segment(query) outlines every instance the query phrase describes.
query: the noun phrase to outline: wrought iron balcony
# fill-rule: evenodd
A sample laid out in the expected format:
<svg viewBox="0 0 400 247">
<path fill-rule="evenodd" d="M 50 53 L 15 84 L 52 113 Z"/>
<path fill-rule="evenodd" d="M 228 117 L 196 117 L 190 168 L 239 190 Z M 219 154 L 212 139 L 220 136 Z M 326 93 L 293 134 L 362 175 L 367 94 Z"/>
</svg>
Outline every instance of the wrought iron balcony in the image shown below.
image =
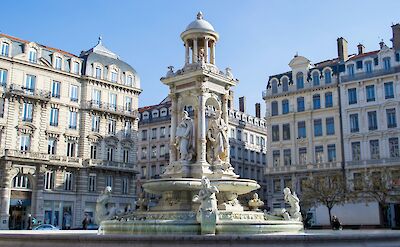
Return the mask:
<svg viewBox="0 0 400 247">
<path fill-rule="evenodd" d="M 49 158 L 50 162 L 55 162 L 68 163 L 72 163 L 76 165 L 81 165 L 82 163 L 82 159 L 78 157 L 72 157 L 60 155 L 49 155 Z"/>
<path fill-rule="evenodd" d="M 382 69 L 376 70 L 369 72 L 363 72 L 357 73 L 353 75 L 345 75 L 341 76 L 341 82 L 355 81 L 372 78 L 400 72 L 400 66 L 396 66 L 389 69 Z"/>
<path fill-rule="evenodd" d="M 278 174 L 296 172 L 303 172 L 314 171 L 319 170 L 317 171 L 326 170 L 330 170 L 341 169 L 342 167 L 341 162 L 329 162 L 325 163 L 318 163 L 306 164 L 302 165 L 298 164 L 297 165 L 293 164 L 289 166 L 285 166 L 267 167 L 265 171 L 266 171 L 266 174 Z"/>
<path fill-rule="evenodd" d="M 390 158 L 372 159 L 365 160 L 353 161 L 349 161 L 345 163 L 345 168 L 361 168 L 376 167 L 378 166 L 383 167 L 397 165 L 400 163 L 400 157 L 394 157 Z"/>
<path fill-rule="evenodd" d="M 51 97 L 51 92 L 46 90 L 42 90 L 33 88 L 28 88 L 18 84 L 13 83 L 8 87 L 7 92 L 9 94 L 22 97 L 25 97 L 38 100 L 49 101 Z"/>
<path fill-rule="evenodd" d="M 126 107 L 117 105 L 94 100 L 90 100 L 85 102 L 84 103 L 83 101 L 82 106 L 84 109 L 93 110 L 111 113 L 111 114 L 115 114 L 129 117 L 136 118 L 138 117 L 138 113 L 137 110 L 127 109 Z"/>
<path fill-rule="evenodd" d="M 128 171 L 137 172 L 134 170 L 135 166 L 134 163 L 130 163 L 114 161 L 110 161 L 97 159 L 88 159 L 83 163 L 88 167 L 95 167 L 107 169 L 123 170 Z"/>
</svg>

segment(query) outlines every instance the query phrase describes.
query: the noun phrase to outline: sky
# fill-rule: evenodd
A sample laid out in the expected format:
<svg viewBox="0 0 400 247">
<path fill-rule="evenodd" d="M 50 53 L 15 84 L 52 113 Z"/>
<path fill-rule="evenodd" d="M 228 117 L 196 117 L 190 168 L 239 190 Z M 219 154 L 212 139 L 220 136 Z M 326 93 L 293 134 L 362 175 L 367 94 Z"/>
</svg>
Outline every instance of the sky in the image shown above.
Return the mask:
<svg viewBox="0 0 400 247">
<path fill-rule="evenodd" d="M 195 20 L 198 11 L 202 11 L 205 19 L 211 23 L 221 37 L 216 46 L 216 64 L 222 71 L 227 67 L 232 68 L 233 75 L 241 81 L 234 89 L 235 95 L 235 107 L 238 108 L 238 97 L 246 96 L 246 111 L 254 115 L 254 103 L 261 102 L 263 112 L 266 106 L 261 97 L 269 76 L 290 70 L 288 64 L 296 53 L 306 57 L 313 63 L 337 57 L 336 39 L 343 36 L 349 43 L 349 53 L 356 53 L 358 43 L 362 43 L 368 51 L 378 49 L 381 38 L 391 47 L 391 24 L 400 22 L 400 0 L 374 0 L 336 0 L 332 1 L 290 0 L 249 0 L 245 1 L 235 0 L 148 0 L 144 1 L 122 0 L 84 0 L 55 1 L 51 0 L 35 1 L 2 1 L 0 32 L 20 38 L 67 51 L 79 55 L 80 51 L 89 49 L 95 45 L 100 34 L 105 46 L 119 55 L 121 59 L 133 66 L 139 75 L 143 91 L 139 100 L 139 106 L 158 104 L 168 93 L 168 88 L 158 80 L 166 74 L 168 65 L 173 65 L 177 70 L 183 66 L 185 50 L 180 35 L 191 21 Z"/>
</svg>

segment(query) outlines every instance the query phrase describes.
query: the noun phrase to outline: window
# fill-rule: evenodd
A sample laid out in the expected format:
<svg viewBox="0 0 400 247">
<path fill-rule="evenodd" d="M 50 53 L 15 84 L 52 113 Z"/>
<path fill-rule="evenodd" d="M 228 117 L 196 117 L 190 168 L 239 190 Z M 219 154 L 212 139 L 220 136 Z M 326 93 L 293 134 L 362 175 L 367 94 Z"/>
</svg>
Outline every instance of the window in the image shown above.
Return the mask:
<svg viewBox="0 0 400 247">
<path fill-rule="evenodd" d="M 77 129 L 77 112 L 73 111 L 70 111 L 69 114 L 69 128 L 72 129 Z"/>
<path fill-rule="evenodd" d="M 20 151 L 22 151 L 26 152 L 30 150 L 30 135 L 24 134 L 23 133 L 20 137 Z"/>
<path fill-rule="evenodd" d="M 55 68 L 61 70 L 62 66 L 62 58 L 60 57 L 56 57 L 55 60 Z"/>
<path fill-rule="evenodd" d="M 118 75 L 117 72 L 113 71 L 111 73 L 111 82 L 117 82 Z"/>
<path fill-rule="evenodd" d="M 0 69 L 0 86 L 5 86 L 7 83 L 7 77 L 8 71 L 3 69 Z"/>
<path fill-rule="evenodd" d="M 282 114 L 286 114 L 289 113 L 289 101 L 286 99 L 282 101 Z"/>
<path fill-rule="evenodd" d="M 131 122 L 128 120 L 127 119 L 124 123 L 124 136 L 126 137 L 130 137 L 131 135 Z"/>
<path fill-rule="evenodd" d="M 164 138 L 166 135 L 166 128 L 164 127 L 160 127 L 160 138 Z"/>
<path fill-rule="evenodd" d="M 254 135 L 252 134 L 250 134 L 250 144 L 254 144 Z M 246 134 L 247 136 L 247 133 Z"/>
<path fill-rule="evenodd" d="M 68 141 L 67 144 L 67 156 L 70 157 L 76 157 L 77 143 L 73 141 Z"/>
<path fill-rule="evenodd" d="M 10 45 L 8 43 L 4 42 L 3 42 L 1 46 L 1 55 L 4 56 L 9 56 L 9 49 Z"/>
<path fill-rule="evenodd" d="M 73 174 L 70 172 L 65 172 L 64 175 L 64 190 L 69 191 L 71 191 L 73 187 Z"/>
<path fill-rule="evenodd" d="M 282 90 L 283 92 L 287 92 L 289 88 L 289 87 L 288 83 L 289 85 L 288 80 L 285 76 L 282 80 Z"/>
<path fill-rule="evenodd" d="M 279 125 L 273 125 L 272 128 L 272 140 L 273 142 L 278 141 L 279 141 L 280 137 L 279 139 Z"/>
<path fill-rule="evenodd" d="M 316 86 L 320 85 L 320 77 L 319 72 L 315 71 L 314 73 L 313 71 L 312 77 L 313 85 Z"/>
<path fill-rule="evenodd" d="M 299 148 L 299 164 L 301 165 L 305 165 L 307 161 L 307 148 L 305 147 L 301 148 Z"/>
<path fill-rule="evenodd" d="M 97 181 L 96 177 L 97 178 L 96 174 L 89 174 L 88 181 L 89 179 L 88 184 L 88 188 L 89 192 L 95 192 L 96 190 L 96 179 Z"/>
<path fill-rule="evenodd" d="M 92 102 L 97 105 L 100 105 L 101 101 L 101 91 L 96 89 L 93 89 L 92 94 Z"/>
<path fill-rule="evenodd" d="M 277 80 L 276 82 L 275 78 L 272 82 L 272 93 L 275 94 L 278 92 Z"/>
<path fill-rule="evenodd" d="M 324 71 L 325 84 L 329 84 L 333 81 L 332 80 L 331 70 L 328 69 Z"/>
<path fill-rule="evenodd" d="M 236 134 L 237 136 L 236 135 L 237 140 L 241 141 L 242 139 L 242 131 L 238 129 Z"/>
<path fill-rule="evenodd" d="M 320 119 L 315 119 L 314 122 L 314 136 L 316 137 L 321 136 L 323 135 L 322 130 L 322 120 Z"/>
<path fill-rule="evenodd" d="M 290 166 L 291 164 L 291 150 L 289 149 L 285 149 L 284 151 L 283 149 L 284 157 L 284 165 L 286 166 Z"/>
<path fill-rule="evenodd" d="M 115 148 L 113 147 L 108 147 L 107 150 L 107 161 L 113 161 L 114 159 L 115 152 Z"/>
<path fill-rule="evenodd" d="M 124 149 L 123 152 L 123 162 L 125 163 L 129 163 L 129 149 Z"/>
<path fill-rule="evenodd" d="M 59 110 L 58 108 L 51 108 L 50 115 L 50 125 L 53 126 L 58 126 L 58 122 Z"/>
<path fill-rule="evenodd" d="M 394 98 L 394 93 L 393 82 L 386 82 L 388 83 L 384 83 L 385 97 L 385 99 Z"/>
<path fill-rule="evenodd" d="M 362 174 L 360 173 L 354 173 L 353 176 L 353 182 L 354 190 L 362 190 L 363 188 L 363 179 L 364 181 Z"/>
<path fill-rule="evenodd" d="M 132 98 L 128 96 L 125 96 L 124 105 L 124 110 L 129 111 L 129 112 L 132 111 Z"/>
<path fill-rule="evenodd" d="M 347 65 L 347 71 L 349 76 L 352 77 L 354 76 L 354 64 L 349 64 L 351 65 Z"/>
<path fill-rule="evenodd" d="M 353 142 L 351 143 L 352 155 L 353 161 L 357 161 L 361 160 L 361 147 L 360 142 Z"/>
<path fill-rule="evenodd" d="M 126 194 L 124 195 L 128 194 L 129 190 L 129 179 L 125 177 L 123 178 L 122 179 L 122 194 Z"/>
<path fill-rule="evenodd" d="M 332 117 L 328 118 L 326 118 L 326 134 L 329 135 L 334 135 L 335 133 L 334 118 Z"/>
<path fill-rule="evenodd" d="M 304 88 L 304 77 L 302 72 L 298 72 L 296 76 L 296 81 L 297 89 L 301 89 Z"/>
<path fill-rule="evenodd" d="M 108 186 L 112 188 L 113 186 L 113 176 L 111 175 L 107 175 L 106 178 L 106 186 Z"/>
<path fill-rule="evenodd" d="M 305 109 L 304 101 L 304 97 L 298 97 L 297 100 L 297 111 L 299 112 L 303 112 Z"/>
<path fill-rule="evenodd" d="M 315 157 L 316 163 L 323 163 L 324 155 L 323 146 L 316 146 L 315 149 Z"/>
<path fill-rule="evenodd" d="M 271 103 L 271 107 L 272 113 L 271 111 L 272 116 L 274 116 L 278 115 L 278 102 L 274 101 L 272 102 Z"/>
<path fill-rule="evenodd" d="M 335 144 L 329 144 L 328 146 L 327 144 L 328 154 L 328 162 L 332 162 L 336 161 L 336 149 Z"/>
<path fill-rule="evenodd" d="M 281 186 L 281 180 L 279 179 L 274 179 L 273 182 L 274 193 L 282 193 Z"/>
<path fill-rule="evenodd" d="M 78 102 L 78 86 L 74 85 L 71 85 L 70 88 L 70 100 L 74 102 Z"/>
<path fill-rule="evenodd" d="M 368 117 L 368 126 L 369 130 L 376 130 L 378 128 L 377 123 L 377 115 L 376 111 L 372 111 L 367 113 Z"/>
<path fill-rule="evenodd" d="M 283 124 L 283 140 L 290 140 L 290 125 L 289 123 L 287 124 Z"/>
<path fill-rule="evenodd" d="M 151 151 L 151 158 L 156 158 L 157 156 L 157 147 L 156 146 L 152 146 Z"/>
<path fill-rule="evenodd" d="M 374 64 L 375 66 L 379 65 L 379 61 L 378 57 L 375 57 L 374 60 Z"/>
<path fill-rule="evenodd" d="M 314 95 L 313 96 L 313 109 L 320 109 L 321 106 L 320 101 L 320 95 L 318 94 Z"/>
<path fill-rule="evenodd" d="M 142 136 L 142 141 L 148 140 L 147 139 L 147 130 L 142 130 L 141 134 Z"/>
<path fill-rule="evenodd" d="M 24 102 L 23 105 L 23 112 L 22 121 L 28 122 L 32 122 L 33 104 L 31 103 Z"/>
<path fill-rule="evenodd" d="M 379 145 L 379 140 L 370 140 L 370 153 L 371 159 L 378 159 L 380 158 Z"/>
<path fill-rule="evenodd" d="M 95 77 L 99 79 L 101 79 L 102 75 L 102 69 L 100 67 L 96 67 L 95 73 Z"/>
<path fill-rule="evenodd" d="M 109 119 L 108 122 L 108 134 L 113 135 L 115 135 L 116 131 L 116 120 L 114 119 Z"/>
<path fill-rule="evenodd" d="M 52 83 L 51 96 L 55 98 L 60 98 L 60 87 L 61 83 L 57 81 L 53 81 Z"/>
<path fill-rule="evenodd" d="M 374 85 L 368 85 L 370 86 L 366 86 L 366 98 L 367 102 L 375 101 L 375 89 Z"/>
<path fill-rule="evenodd" d="M 32 75 L 28 75 L 26 76 L 25 89 L 26 93 L 30 92 L 33 93 L 35 89 L 36 76 Z"/>
<path fill-rule="evenodd" d="M 365 64 L 365 72 L 369 74 L 372 73 L 372 61 L 366 61 Z"/>
<path fill-rule="evenodd" d="M 166 150 L 165 145 L 160 145 L 160 157 L 164 157 L 166 153 Z M 234 148 L 231 148 L 231 151 L 233 149 L 234 151 Z M 231 155 L 234 155 L 234 153 L 232 154 L 231 152 Z"/>
<path fill-rule="evenodd" d="M 141 152 L 141 159 L 146 159 L 147 157 L 147 148 L 146 147 L 142 147 Z"/>
<path fill-rule="evenodd" d="M 151 135 L 151 139 L 156 139 L 157 137 L 157 128 L 152 128 Z"/>
<path fill-rule="evenodd" d="M 399 141 L 397 137 L 391 137 L 393 138 L 389 138 L 389 146 L 390 156 L 391 158 L 395 158 L 400 156 L 399 149 Z"/>
<path fill-rule="evenodd" d="M 30 189 L 31 188 L 30 183 L 30 179 L 29 181 L 28 175 L 20 174 L 19 174 L 13 178 L 12 188 L 26 189 Z"/>
<path fill-rule="evenodd" d="M 49 138 L 48 141 L 48 154 L 55 155 L 56 153 L 56 147 L 57 142 L 55 138 Z"/>
<path fill-rule="evenodd" d="M 333 103 L 332 94 L 331 92 L 327 92 L 326 94 L 325 92 L 325 108 L 333 107 Z"/>
<path fill-rule="evenodd" d="M 109 96 L 109 103 L 110 109 L 116 110 L 117 104 L 117 95 L 113 93 L 110 93 Z"/>
<path fill-rule="evenodd" d="M 356 62 L 356 68 L 358 69 L 362 69 L 363 67 L 363 62 L 360 60 Z"/>
<path fill-rule="evenodd" d="M 147 176 L 147 167 L 146 166 L 142 166 L 141 169 L 142 178 L 146 178 Z"/>
<path fill-rule="evenodd" d="M 92 129 L 90 129 L 94 132 L 99 132 L 100 126 L 100 116 L 94 115 L 92 117 Z"/>
<path fill-rule="evenodd" d="M 396 114 L 396 109 L 394 108 L 390 108 L 392 109 L 386 109 L 387 121 L 387 127 L 390 128 L 395 128 L 397 127 Z"/>
<path fill-rule="evenodd" d="M 280 151 L 278 150 L 274 150 L 273 153 L 273 166 L 276 167 L 280 166 Z"/>
<path fill-rule="evenodd" d="M 90 157 L 92 159 L 97 159 L 97 145 L 95 144 L 91 144 L 91 148 Z"/>
<path fill-rule="evenodd" d="M 34 63 L 38 62 L 37 61 L 37 50 L 35 48 L 31 48 L 29 52 L 29 62 Z"/>
<path fill-rule="evenodd" d="M 130 75 L 128 76 L 127 77 L 126 85 L 128 86 L 132 86 L 133 84 L 133 77 Z"/>
<path fill-rule="evenodd" d="M 358 132 L 359 130 L 358 114 L 350 114 L 350 132 Z"/>
<path fill-rule="evenodd" d="M 45 174 L 44 182 L 45 186 L 44 186 L 46 190 L 50 190 L 54 188 L 55 176 L 55 175 L 54 171 L 46 171 Z"/>
<path fill-rule="evenodd" d="M 78 74 L 80 74 L 80 66 L 79 62 L 73 62 L 73 73 Z"/>
<path fill-rule="evenodd" d="M 350 88 L 352 89 L 348 89 L 348 100 L 349 104 L 356 104 L 357 102 L 357 93 L 356 88 Z"/>
<path fill-rule="evenodd" d="M 306 128 L 305 121 L 302 121 L 298 122 L 298 136 L 299 140 L 301 138 L 306 138 Z"/>
<path fill-rule="evenodd" d="M 387 71 L 391 69 L 391 58 L 389 57 L 385 57 L 384 59 L 383 57 L 384 69 L 385 70 Z"/>
</svg>

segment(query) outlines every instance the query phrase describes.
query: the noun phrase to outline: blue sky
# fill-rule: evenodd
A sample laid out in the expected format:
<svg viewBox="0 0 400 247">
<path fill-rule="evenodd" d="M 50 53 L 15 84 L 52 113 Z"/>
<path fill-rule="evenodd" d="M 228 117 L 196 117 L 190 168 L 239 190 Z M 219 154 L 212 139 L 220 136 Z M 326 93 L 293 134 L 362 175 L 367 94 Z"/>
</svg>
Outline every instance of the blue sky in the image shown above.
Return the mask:
<svg viewBox="0 0 400 247">
<path fill-rule="evenodd" d="M 297 52 L 314 62 L 337 57 L 336 38 L 342 36 L 349 40 L 349 53 L 356 52 L 356 45 L 360 42 L 364 44 L 367 51 L 377 49 L 381 38 L 391 47 L 391 24 L 400 22 L 400 1 L 341 0 L 327 1 L 296 0 L 264 1 L 215 0 L 137 1 L 102 1 L 79 0 L 59 1 L 2 1 L 0 32 L 61 49 L 77 54 L 82 50 L 88 49 L 96 44 L 98 36 L 102 35 L 104 44 L 136 69 L 141 79 L 143 92 L 140 97 L 140 106 L 159 103 L 167 94 L 169 90 L 158 79 L 166 73 L 169 64 L 179 68 L 184 64 L 184 48 L 179 35 L 194 18 L 199 9 L 220 35 L 216 50 L 216 63 L 219 68 L 231 67 L 234 75 L 241 81 L 235 89 L 236 107 L 239 96 L 246 96 L 248 113 L 254 114 L 254 103 L 262 102 L 261 91 L 265 89 L 268 76 L 289 70 L 288 63 Z"/>
</svg>

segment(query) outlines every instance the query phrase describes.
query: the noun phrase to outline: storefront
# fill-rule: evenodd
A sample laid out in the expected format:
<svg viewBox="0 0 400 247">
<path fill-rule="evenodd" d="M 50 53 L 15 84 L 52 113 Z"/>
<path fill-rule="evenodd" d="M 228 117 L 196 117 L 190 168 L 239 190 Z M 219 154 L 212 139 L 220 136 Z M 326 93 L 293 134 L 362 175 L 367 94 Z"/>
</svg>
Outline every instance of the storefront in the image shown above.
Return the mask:
<svg viewBox="0 0 400 247">
<path fill-rule="evenodd" d="M 71 229 L 74 224 L 73 220 L 74 218 L 73 212 L 74 213 L 73 209 L 74 203 L 69 201 L 44 201 L 44 223 L 47 224 L 51 224 L 62 229 Z"/>
<path fill-rule="evenodd" d="M 9 229 L 16 230 L 27 229 L 28 225 L 28 216 L 31 212 L 31 191 L 24 191 L 12 190 L 11 193 L 10 204 L 10 208 L 9 212 L 10 216 L 9 223 Z"/>
</svg>

